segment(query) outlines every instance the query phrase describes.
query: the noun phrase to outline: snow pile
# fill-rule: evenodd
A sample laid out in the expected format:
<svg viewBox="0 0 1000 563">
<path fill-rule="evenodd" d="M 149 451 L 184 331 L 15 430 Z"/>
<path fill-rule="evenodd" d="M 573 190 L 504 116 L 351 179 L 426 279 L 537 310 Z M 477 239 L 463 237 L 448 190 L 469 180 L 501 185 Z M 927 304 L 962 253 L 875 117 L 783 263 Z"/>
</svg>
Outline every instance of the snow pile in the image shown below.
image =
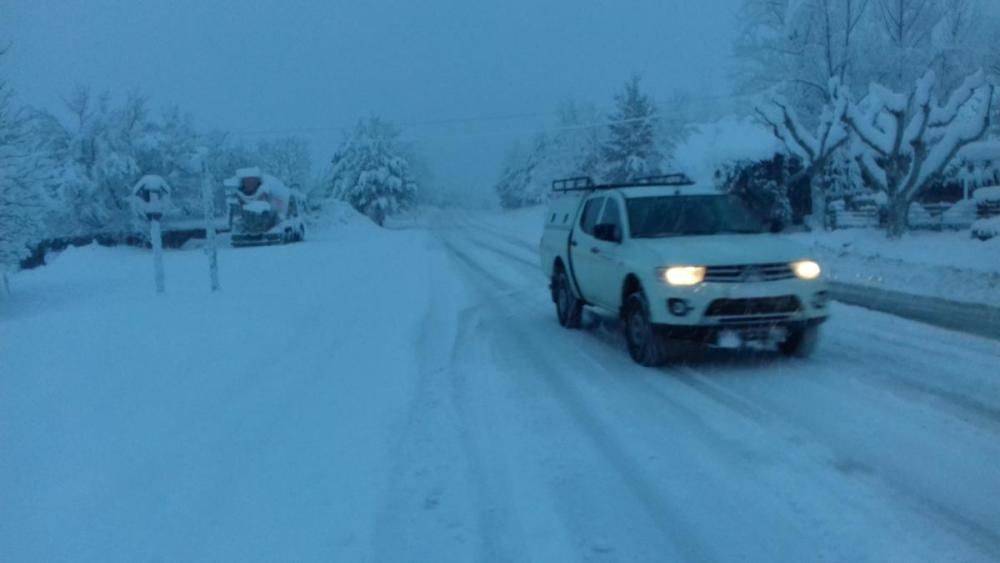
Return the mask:
<svg viewBox="0 0 1000 563">
<path fill-rule="evenodd" d="M 311 219 L 310 225 L 314 235 L 325 236 L 337 236 L 337 231 L 350 230 L 362 231 L 371 234 L 381 230 L 373 223 L 371 219 L 356 210 L 349 203 L 335 199 L 330 199 L 323 202 L 321 208 Z"/>
<path fill-rule="evenodd" d="M 747 118 L 727 117 L 717 122 L 694 126 L 686 139 L 674 150 L 674 159 L 678 166 L 694 180 L 699 183 L 713 183 L 717 172 L 727 164 L 743 161 L 761 161 L 773 158 L 775 154 L 783 152 L 784 148 L 771 131 L 753 119 Z"/>
</svg>

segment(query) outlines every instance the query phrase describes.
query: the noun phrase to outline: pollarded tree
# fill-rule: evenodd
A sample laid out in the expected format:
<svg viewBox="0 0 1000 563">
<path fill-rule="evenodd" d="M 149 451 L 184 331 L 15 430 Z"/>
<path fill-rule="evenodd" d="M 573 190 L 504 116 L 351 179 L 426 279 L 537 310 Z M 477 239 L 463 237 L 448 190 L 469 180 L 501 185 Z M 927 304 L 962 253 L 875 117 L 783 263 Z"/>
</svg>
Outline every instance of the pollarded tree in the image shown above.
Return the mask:
<svg viewBox="0 0 1000 563">
<path fill-rule="evenodd" d="M 994 91 L 982 71 L 968 77 L 949 97 L 947 103 L 941 104 L 933 94 L 935 75 L 930 71 L 919 80 L 909 94 L 898 94 L 878 84 L 872 84 L 868 95 L 858 103 L 849 102 L 843 119 L 859 142 L 857 159 L 865 174 L 888 198 L 889 236 L 898 238 L 906 229 L 910 205 L 954 160 L 963 148 L 982 139 L 989 127 Z M 841 90 L 838 95 L 846 97 L 848 92 Z"/>
<path fill-rule="evenodd" d="M 635 76 L 625 83 L 624 90 L 615 97 L 616 109 L 609 117 L 610 122 L 607 136 L 602 153 L 603 158 L 604 180 L 611 182 L 622 182 L 659 173 L 662 156 L 659 150 L 656 133 L 657 110 L 653 101 L 640 90 L 640 78 Z"/>
<path fill-rule="evenodd" d="M 779 139 L 792 154 L 800 158 L 803 163 L 803 169 L 788 178 L 789 185 L 797 185 L 801 182 L 806 182 L 809 187 L 812 212 L 812 227 L 817 228 L 821 226 L 826 207 L 826 197 L 822 182 L 817 181 L 818 177 L 824 170 L 833 155 L 847 143 L 849 136 L 843 118 L 847 108 L 847 99 L 843 92 L 843 87 L 839 78 L 835 77 L 829 80 L 829 96 L 833 101 L 823 108 L 814 133 L 806 128 L 801 122 L 795 110 L 783 99 L 777 98 L 757 109 L 757 114 L 772 130 L 775 137 Z"/>
<path fill-rule="evenodd" d="M 325 194 L 321 194 L 322 199 L 334 198 L 345 201 L 360 212 L 366 214 L 381 226 L 386 217 L 412 206 L 415 202 L 418 188 L 409 171 L 409 166 L 399 142 L 399 132 L 395 126 L 376 117 L 361 120 L 345 140 L 332 159 L 331 178 Z"/>
</svg>

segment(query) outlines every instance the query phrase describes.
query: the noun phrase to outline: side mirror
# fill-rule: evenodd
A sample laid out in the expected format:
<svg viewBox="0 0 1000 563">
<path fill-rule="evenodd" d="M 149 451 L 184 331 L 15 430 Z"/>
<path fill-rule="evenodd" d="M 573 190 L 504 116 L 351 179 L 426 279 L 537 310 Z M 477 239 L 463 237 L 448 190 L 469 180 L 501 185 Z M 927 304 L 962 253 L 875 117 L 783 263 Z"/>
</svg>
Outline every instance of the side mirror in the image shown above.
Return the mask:
<svg viewBox="0 0 1000 563">
<path fill-rule="evenodd" d="M 609 242 L 618 243 L 622 243 L 622 234 L 619 226 L 614 224 L 599 224 L 594 227 L 594 237 L 599 240 Z"/>
</svg>

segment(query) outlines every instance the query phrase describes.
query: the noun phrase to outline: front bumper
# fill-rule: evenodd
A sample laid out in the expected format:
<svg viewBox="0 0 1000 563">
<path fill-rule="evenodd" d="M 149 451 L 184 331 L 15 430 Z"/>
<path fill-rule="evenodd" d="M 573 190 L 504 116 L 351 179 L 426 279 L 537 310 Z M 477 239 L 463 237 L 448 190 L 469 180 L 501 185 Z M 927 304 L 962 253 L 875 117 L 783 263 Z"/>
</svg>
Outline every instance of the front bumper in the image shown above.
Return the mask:
<svg viewBox="0 0 1000 563">
<path fill-rule="evenodd" d="M 748 330 L 758 327 L 788 327 L 792 329 L 824 322 L 829 314 L 829 290 L 824 280 L 786 280 L 752 283 L 715 283 L 707 282 L 691 288 L 674 287 L 658 281 L 645 286 L 649 300 L 651 322 L 679 333 L 689 333 L 695 336 L 731 329 Z"/>
<path fill-rule="evenodd" d="M 273 245 L 284 243 L 284 236 L 280 233 L 261 233 L 257 234 L 245 233 L 231 234 L 231 246 L 238 247 Z"/>
</svg>

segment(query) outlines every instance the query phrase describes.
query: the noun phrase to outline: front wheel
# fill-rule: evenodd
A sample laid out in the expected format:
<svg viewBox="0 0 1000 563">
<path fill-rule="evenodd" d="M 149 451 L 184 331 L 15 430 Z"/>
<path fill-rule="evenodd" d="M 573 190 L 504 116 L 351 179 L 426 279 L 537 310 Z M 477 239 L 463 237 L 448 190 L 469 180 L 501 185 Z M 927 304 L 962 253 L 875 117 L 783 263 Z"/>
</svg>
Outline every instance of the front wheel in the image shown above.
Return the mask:
<svg viewBox="0 0 1000 563">
<path fill-rule="evenodd" d="M 582 316 L 583 302 L 573 293 L 568 276 L 565 271 L 560 268 L 553 275 L 552 285 L 553 289 L 553 297 L 555 302 L 557 315 L 560 324 L 565 328 L 574 329 L 580 328 L 582 324 Z"/>
<path fill-rule="evenodd" d="M 627 297 L 624 309 L 624 328 L 628 349 L 632 358 L 636 363 L 648 367 L 661 366 L 671 359 L 670 348 L 670 342 L 663 336 L 657 333 L 653 324 L 651 323 L 647 299 L 642 292 L 636 292 Z"/>
<path fill-rule="evenodd" d="M 801 358 L 806 358 L 812 355 L 815 351 L 817 347 L 819 339 L 819 326 L 810 326 L 804 328 L 791 331 L 785 341 L 780 344 L 779 348 L 782 353 L 786 355 Z"/>
</svg>

